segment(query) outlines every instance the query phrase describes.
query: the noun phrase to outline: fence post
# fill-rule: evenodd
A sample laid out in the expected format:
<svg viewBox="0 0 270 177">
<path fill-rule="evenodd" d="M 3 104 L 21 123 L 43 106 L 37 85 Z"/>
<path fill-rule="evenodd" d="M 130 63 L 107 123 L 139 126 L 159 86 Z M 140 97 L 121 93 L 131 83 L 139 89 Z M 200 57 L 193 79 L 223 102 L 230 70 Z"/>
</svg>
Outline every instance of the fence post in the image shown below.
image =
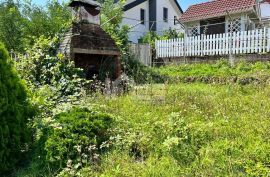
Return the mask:
<svg viewBox="0 0 270 177">
<path fill-rule="evenodd" d="M 266 27 L 264 27 L 263 32 L 263 43 L 262 48 L 263 46 L 263 53 L 267 52 L 266 51 Z"/>
<path fill-rule="evenodd" d="M 187 47 L 188 49 L 187 44 L 188 33 L 188 29 L 185 25 L 184 28 L 185 26 L 185 31 L 183 45 L 183 53 L 185 63 L 186 61 L 186 56 L 187 52 L 186 54 L 187 50 Z"/>
<path fill-rule="evenodd" d="M 268 48 L 267 46 L 267 52 L 270 52 L 270 28 L 268 28 L 267 33 L 268 33 L 267 36 L 267 44 Z"/>
<path fill-rule="evenodd" d="M 232 53 L 233 51 L 232 52 L 233 46 L 233 37 L 232 39 L 233 31 L 232 23 L 232 19 L 229 15 L 230 19 L 230 41 L 229 39 L 230 43 L 229 48 L 230 46 L 229 51 L 229 58 L 231 66 L 234 66 L 235 60 L 235 59 Z"/>
</svg>

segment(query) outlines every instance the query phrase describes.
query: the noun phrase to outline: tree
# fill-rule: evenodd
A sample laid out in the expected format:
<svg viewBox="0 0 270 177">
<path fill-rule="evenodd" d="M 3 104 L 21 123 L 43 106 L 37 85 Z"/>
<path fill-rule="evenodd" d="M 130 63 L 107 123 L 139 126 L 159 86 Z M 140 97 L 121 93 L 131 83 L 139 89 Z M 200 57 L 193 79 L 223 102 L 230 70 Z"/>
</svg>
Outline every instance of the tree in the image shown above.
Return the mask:
<svg viewBox="0 0 270 177">
<path fill-rule="evenodd" d="M 68 27 L 71 22 L 71 14 L 70 10 L 67 5 L 68 4 L 60 4 L 58 1 L 54 0 L 52 1 L 48 1 L 45 7 L 45 8 L 36 5 L 31 3 L 32 2 L 27 2 L 23 3 L 22 7 L 23 13 L 25 20 L 25 37 L 32 39 L 35 37 L 37 38 L 41 36 L 49 37 L 53 37 L 64 29 Z M 30 42 L 34 42 L 33 40 Z"/>
<path fill-rule="evenodd" d="M 52 37 L 68 28 L 71 23 L 71 12 L 66 3 L 62 4 L 55 0 L 48 1 L 45 7 L 39 6 L 31 3 L 31 1 L 26 0 L 17 2 L 14 0 L 6 0 L 0 3 L 0 39 L 5 45 L 9 51 L 23 52 L 26 47 L 33 45 L 35 39 L 41 36 Z"/>
<path fill-rule="evenodd" d="M 31 138 L 29 128 L 28 130 L 27 124 L 33 115 L 33 110 L 30 105 L 28 101 L 26 88 L 23 82 L 19 78 L 17 73 L 13 66 L 13 64 L 8 55 L 7 51 L 0 42 L 0 172 L 1 174 L 10 170 L 14 168 L 17 163 L 21 160 L 23 152 L 25 152 L 28 150 Z"/>
<path fill-rule="evenodd" d="M 20 51 L 24 48 L 22 46 L 23 40 L 23 19 L 19 10 L 18 4 L 16 4 L 13 0 L 10 0 L 0 3 L 0 39 L 6 46 L 8 50 Z"/>
<path fill-rule="evenodd" d="M 102 3 L 101 10 L 101 25 L 104 30 L 113 38 L 117 45 L 123 53 L 127 52 L 128 48 L 128 37 L 129 27 L 125 25 L 122 26 L 120 25 L 122 21 L 123 17 L 123 9 L 125 2 L 125 0 L 120 0 L 116 4 L 114 0 L 105 0 L 100 2 Z"/>
</svg>

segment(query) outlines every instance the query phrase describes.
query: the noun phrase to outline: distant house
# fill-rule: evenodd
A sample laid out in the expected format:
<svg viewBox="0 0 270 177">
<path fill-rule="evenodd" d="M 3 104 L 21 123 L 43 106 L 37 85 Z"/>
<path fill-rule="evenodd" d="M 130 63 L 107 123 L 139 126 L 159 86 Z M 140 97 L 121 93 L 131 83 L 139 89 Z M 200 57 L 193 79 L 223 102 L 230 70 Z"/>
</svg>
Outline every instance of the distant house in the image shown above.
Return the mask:
<svg viewBox="0 0 270 177">
<path fill-rule="evenodd" d="M 177 29 L 178 31 L 182 31 L 181 25 L 178 24 L 176 19 L 182 15 L 183 11 L 179 4 L 176 0 L 127 0 L 126 4 L 124 8 L 124 17 L 122 23 L 123 25 L 127 25 L 131 27 L 129 35 L 129 40 L 135 43 L 137 43 L 139 39 L 143 36 L 149 31 L 154 31 L 161 35 L 164 30 L 173 29 Z"/>
<path fill-rule="evenodd" d="M 270 27 L 270 0 L 262 0 L 260 3 L 261 14 L 262 22 L 263 22 L 265 26 Z"/>
<path fill-rule="evenodd" d="M 260 21 L 260 8 L 258 0 L 214 0 L 209 2 L 198 4 L 190 6 L 184 14 L 180 17 L 180 21 L 187 27 L 189 36 L 196 36 L 200 34 L 215 34 L 226 33 L 231 31 L 235 32 L 249 30 L 256 28 Z M 270 11 L 265 10 L 265 13 L 270 13 Z M 268 2 L 270 0 L 264 0 Z"/>
</svg>

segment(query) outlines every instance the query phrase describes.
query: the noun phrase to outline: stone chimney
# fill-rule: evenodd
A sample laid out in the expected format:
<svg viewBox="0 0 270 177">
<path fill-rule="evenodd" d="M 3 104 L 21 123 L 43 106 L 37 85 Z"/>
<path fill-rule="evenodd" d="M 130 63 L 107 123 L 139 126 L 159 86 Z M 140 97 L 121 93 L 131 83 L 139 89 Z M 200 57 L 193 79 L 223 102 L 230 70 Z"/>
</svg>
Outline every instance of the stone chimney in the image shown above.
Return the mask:
<svg viewBox="0 0 270 177">
<path fill-rule="evenodd" d="M 91 0 L 72 0 L 69 5 L 72 9 L 73 20 L 78 23 L 80 22 L 84 22 L 92 24 L 100 25 L 100 5 L 97 1 Z"/>
</svg>

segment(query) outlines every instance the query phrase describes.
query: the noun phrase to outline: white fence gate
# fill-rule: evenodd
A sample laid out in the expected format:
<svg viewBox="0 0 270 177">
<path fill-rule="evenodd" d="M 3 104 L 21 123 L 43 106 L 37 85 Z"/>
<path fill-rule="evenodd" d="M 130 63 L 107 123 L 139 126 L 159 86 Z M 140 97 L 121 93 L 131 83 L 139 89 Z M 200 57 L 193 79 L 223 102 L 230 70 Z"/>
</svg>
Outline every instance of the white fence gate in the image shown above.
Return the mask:
<svg viewBox="0 0 270 177">
<path fill-rule="evenodd" d="M 166 40 L 160 40 L 156 41 L 155 46 L 157 54 L 157 58 L 177 57 L 188 56 L 206 56 L 221 55 L 236 54 L 240 54 L 263 53 L 270 52 L 270 28 L 265 28 L 263 29 L 259 29 L 248 31 L 237 32 L 231 33 L 227 33 L 212 35 L 203 35 L 192 37 L 183 38 Z"/>
<path fill-rule="evenodd" d="M 151 66 L 152 65 L 152 61 L 151 48 L 149 44 L 131 44 L 130 50 L 141 63 L 147 66 Z"/>
</svg>

